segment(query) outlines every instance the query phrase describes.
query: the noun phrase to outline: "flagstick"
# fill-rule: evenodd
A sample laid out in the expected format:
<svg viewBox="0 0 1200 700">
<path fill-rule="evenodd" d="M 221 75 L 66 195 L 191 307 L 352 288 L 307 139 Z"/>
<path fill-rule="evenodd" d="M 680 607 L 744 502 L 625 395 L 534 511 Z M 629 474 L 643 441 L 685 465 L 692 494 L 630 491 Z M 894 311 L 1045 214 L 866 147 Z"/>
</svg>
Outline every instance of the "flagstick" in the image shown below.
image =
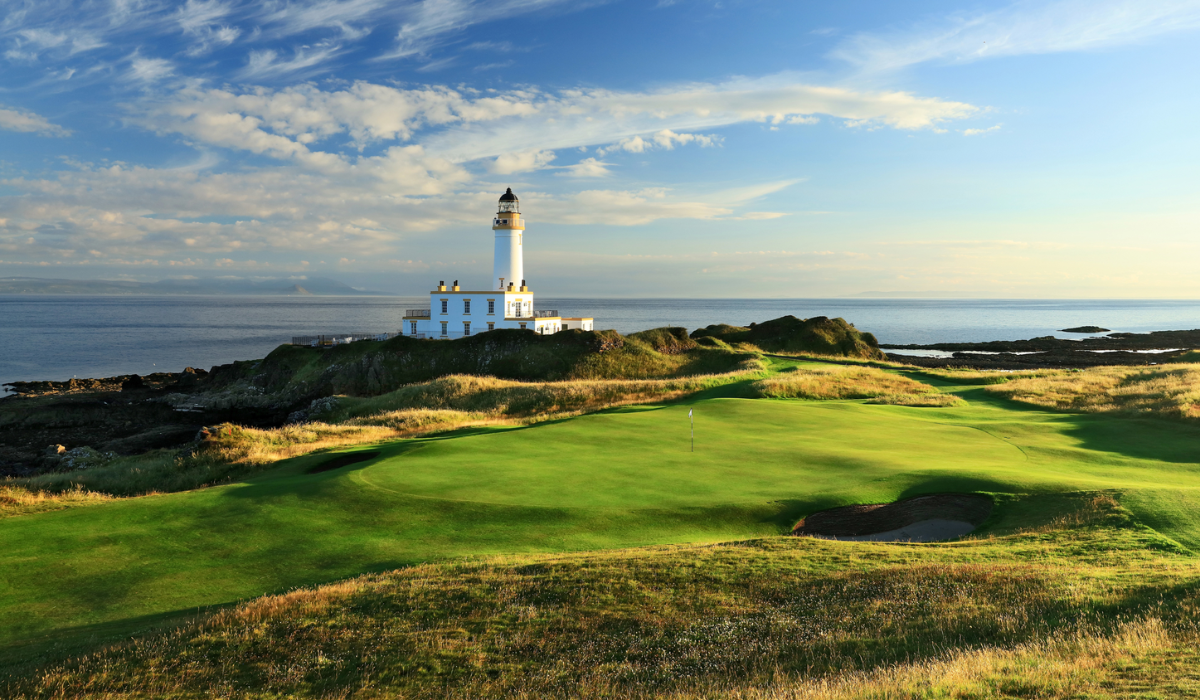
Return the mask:
<svg viewBox="0 0 1200 700">
<path fill-rule="evenodd" d="M 691 452 L 695 453 L 694 452 L 694 417 L 692 411 L 693 410 L 689 410 L 689 416 L 691 427 Z"/>
</svg>

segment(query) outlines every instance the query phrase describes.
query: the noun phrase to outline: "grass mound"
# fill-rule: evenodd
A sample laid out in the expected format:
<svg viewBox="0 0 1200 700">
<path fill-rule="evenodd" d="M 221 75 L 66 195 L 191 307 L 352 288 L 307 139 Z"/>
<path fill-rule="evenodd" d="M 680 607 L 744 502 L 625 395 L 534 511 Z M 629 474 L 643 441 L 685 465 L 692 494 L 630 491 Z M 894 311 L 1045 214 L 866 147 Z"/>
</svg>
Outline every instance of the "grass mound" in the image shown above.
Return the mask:
<svg viewBox="0 0 1200 700">
<path fill-rule="evenodd" d="M 1172 365 L 1151 367 L 1114 367 L 1092 368 L 1082 371 L 1074 370 L 1045 371 L 988 387 L 988 390 L 1017 401 L 1064 410 L 1091 412 L 1114 412 L 1157 415 L 1176 418 L 1200 419 L 1200 364 Z"/>
<path fill-rule="evenodd" d="M 567 331 L 545 336 L 518 330 L 496 330 L 452 341 L 419 340 L 401 336 L 383 342 L 365 341 L 323 349 L 284 345 L 259 362 L 236 363 L 214 369 L 206 383 L 204 395 L 185 397 L 190 402 L 221 409 L 227 405 L 279 404 L 302 397 L 338 395 L 373 396 L 392 391 L 404 385 L 428 381 L 452 374 L 485 376 L 524 381 L 559 381 L 577 379 L 632 379 L 661 378 L 734 371 L 754 355 L 724 347 L 700 347 L 679 328 L 663 328 L 622 336 L 613 331 Z"/>
<path fill-rule="evenodd" d="M 725 324 L 713 325 L 694 331 L 691 335 L 692 339 L 715 338 L 727 344 L 746 343 L 770 352 L 805 353 L 826 356 L 838 356 L 856 358 L 885 359 L 884 353 L 879 349 L 877 339 L 870 333 L 860 331 L 841 318 L 814 317 L 803 321 L 791 315 L 745 327 L 730 326 Z"/>
<path fill-rule="evenodd" d="M 953 405 L 961 401 L 956 397 L 947 395 L 943 399 L 936 388 L 901 375 L 870 367 L 837 365 L 827 365 L 816 367 L 801 367 L 767 377 L 754 383 L 752 387 L 757 396 L 770 398 L 833 399 L 880 399 L 880 403 L 904 405 Z"/>
</svg>

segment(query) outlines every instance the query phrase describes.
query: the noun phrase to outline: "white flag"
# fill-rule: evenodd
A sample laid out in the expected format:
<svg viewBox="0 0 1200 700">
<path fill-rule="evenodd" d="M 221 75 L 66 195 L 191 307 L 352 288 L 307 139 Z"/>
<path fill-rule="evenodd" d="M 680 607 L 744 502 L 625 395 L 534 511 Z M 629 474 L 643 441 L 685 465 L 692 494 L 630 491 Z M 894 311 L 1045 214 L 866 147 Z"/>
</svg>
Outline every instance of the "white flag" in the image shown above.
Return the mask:
<svg viewBox="0 0 1200 700">
<path fill-rule="evenodd" d="M 689 409 L 689 417 L 692 417 L 693 415 L 692 409 Z"/>
</svg>

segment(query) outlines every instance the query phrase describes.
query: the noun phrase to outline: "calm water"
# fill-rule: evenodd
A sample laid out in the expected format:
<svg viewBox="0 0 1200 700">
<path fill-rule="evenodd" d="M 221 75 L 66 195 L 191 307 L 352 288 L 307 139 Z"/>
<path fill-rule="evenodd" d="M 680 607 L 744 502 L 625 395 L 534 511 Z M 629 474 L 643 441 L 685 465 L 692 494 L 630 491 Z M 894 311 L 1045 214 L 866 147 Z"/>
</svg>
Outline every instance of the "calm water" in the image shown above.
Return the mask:
<svg viewBox="0 0 1200 700">
<path fill-rule="evenodd" d="M 428 307 L 428 297 L 89 297 L 0 295 L 0 383 L 20 380 L 107 376 L 209 366 L 262 357 L 295 334 L 397 331 L 405 309 Z M 1122 332 L 1200 328 L 1200 301 L 952 300 L 800 299 L 795 300 L 575 299 L 538 299 L 538 309 L 555 309 L 567 316 L 595 316 L 597 328 L 612 328 L 624 333 L 670 324 L 692 329 L 714 323 L 742 325 L 790 314 L 803 318 L 821 315 L 843 318 L 876 334 L 883 344 L 1013 340 L 1055 334 L 1056 329 L 1094 324 Z"/>
</svg>

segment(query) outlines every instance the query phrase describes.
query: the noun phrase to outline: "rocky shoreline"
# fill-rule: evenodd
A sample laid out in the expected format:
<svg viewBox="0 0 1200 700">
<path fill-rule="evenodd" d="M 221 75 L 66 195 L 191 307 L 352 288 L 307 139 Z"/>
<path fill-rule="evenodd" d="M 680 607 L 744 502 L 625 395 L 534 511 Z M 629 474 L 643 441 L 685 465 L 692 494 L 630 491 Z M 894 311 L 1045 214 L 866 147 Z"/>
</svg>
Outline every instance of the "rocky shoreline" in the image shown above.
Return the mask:
<svg viewBox="0 0 1200 700">
<path fill-rule="evenodd" d="M 966 367 L 980 369 L 1082 368 L 1100 366 L 1152 365 L 1178 361 L 1200 348 L 1200 329 L 1177 331 L 1160 331 L 1149 333 L 1112 333 L 1102 336 L 1079 339 L 1062 339 L 1048 336 L 1016 341 L 995 341 L 975 343 L 939 343 L 923 345 L 881 345 L 892 360 L 924 367 Z M 905 354 L 905 350 L 952 352 L 950 357 L 931 357 Z"/>
<path fill-rule="evenodd" d="M 0 477 L 28 476 L 49 471 L 90 468 L 118 456 L 140 454 L 153 449 L 180 448 L 193 442 L 204 425 L 230 421 L 245 425 L 264 426 L 281 425 L 293 407 L 227 406 L 220 409 L 179 407 L 178 397 L 213 388 L 221 374 L 233 364 L 206 370 L 189 368 L 177 373 L 157 373 L 146 375 L 123 375 L 105 378 L 18 382 L 6 384 L 14 394 L 0 399 Z"/>
</svg>

